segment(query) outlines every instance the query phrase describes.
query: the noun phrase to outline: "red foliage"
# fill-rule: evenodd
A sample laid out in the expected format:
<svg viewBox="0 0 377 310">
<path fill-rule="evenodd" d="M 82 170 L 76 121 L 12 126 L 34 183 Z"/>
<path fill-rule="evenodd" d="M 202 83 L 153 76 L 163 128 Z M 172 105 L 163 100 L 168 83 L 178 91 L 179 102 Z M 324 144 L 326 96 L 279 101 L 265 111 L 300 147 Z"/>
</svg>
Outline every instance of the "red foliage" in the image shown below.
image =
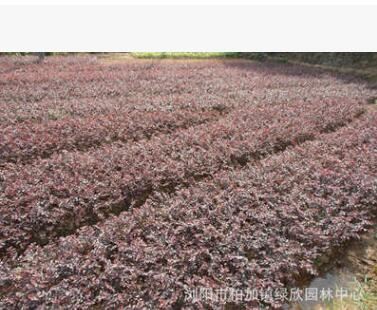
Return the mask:
<svg viewBox="0 0 377 310">
<path fill-rule="evenodd" d="M 85 153 L 67 152 L 55 155 L 48 159 L 34 162 L 26 169 L 22 166 L 8 164 L 3 171 L 4 189 L 0 194 L 3 216 L 2 249 L 4 253 L 10 246 L 22 251 L 30 242 L 46 243 L 52 237 L 72 233 L 77 227 L 98 221 L 111 213 L 118 213 L 141 204 L 152 191 L 161 191 L 172 190 L 177 186 L 187 184 L 225 168 L 240 165 L 262 158 L 269 154 L 283 150 L 288 146 L 312 139 L 320 133 L 330 131 L 349 122 L 361 109 L 356 103 L 330 103 L 307 105 L 301 103 L 272 106 L 255 106 L 246 110 L 237 110 L 214 123 L 177 131 L 168 136 L 157 136 L 147 142 L 126 144 L 121 143 L 107 145 Z"/>
<path fill-rule="evenodd" d="M 75 116 L 89 116 L 118 111 L 143 110 L 153 110 L 164 111 L 179 108 L 205 108 L 220 104 L 235 106 L 252 103 L 274 104 L 283 102 L 300 101 L 315 103 L 321 100 L 363 100 L 374 93 L 356 81 L 351 80 L 347 77 L 335 76 L 303 67 L 268 63 L 259 64 L 246 61 L 229 61 L 222 63 L 218 61 L 194 62 L 189 63 L 159 62 L 129 62 L 113 65 L 102 65 L 89 58 L 72 59 L 57 58 L 48 60 L 41 66 L 33 64 L 9 64 L 9 59 L 0 60 L 0 120 L 1 124 L 18 122 L 31 119 L 36 121 Z"/>
<path fill-rule="evenodd" d="M 355 236 L 365 228 L 377 208 L 377 158 L 375 153 L 377 148 L 377 112 L 350 127 L 341 129 L 335 133 L 322 135 L 320 140 L 307 142 L 298 147 L 290 147 L 284 152 L 262 160 L 259 166 L 252 165 L 229 172 L 222 171 L 214 175 L 212 179 L 181 190 L 170 198 L 162 194 L 157 194 L 142 207 L 125 212 L 98 225 L 84 227 L 75 235 L 63 238 L 44 247 L 33 245 L 24 253 L 17 268 L 3 267 L 1 273 L 5 284 L 0 292 L 4 294 L 3 305 L 9 307 L 17 305 L 34 306 L 40 305 L 55 306 L 118 307 L 125 305 L 141 308 L 191 307 L 190 302 L 184 302 L 185 288 L 198 286 L 272 289 L 295 284 L 295 274 L 301 272 L 316 273 L 314 261 L 333 247 Z"/>
<path fill-rule="evenodd" d="M 315 260 L 343 242 L 357 236 L 367 227 L 377 207 L 377 112 L 366 112 L 361 103 L 373 94 L 358 81 L 298 66 L 238 61 L 162 62 L 130 62 L 114 65 L 99 64 L 90 58 L 56 58 L 50 58 L 42 65 L 12 63 L 9 58 L 0 58 L 0 258 L 0 308 L 71 307 L 91 308 L 130 307 L 156 309 L 193 307 L 184 297 L 185 289 L 197 286 L 271 289 L 295 285 L 297 273 L 316 273 Z M 269 307 L 279 307 L 281 303 L 267 302 Z M 246 306 L 258 308 L 263 300 Z M 200 309 L 207 306 L 202 302 L 195 305 Z"/>
<path fill-rule="evenodd" d="M 51 122 L 44 123 L 24 122 L 14 125 L 10 125 L 2 130 L 2 139 L 0 142 L 0 166 L 6 162 L 30 162 L 36 157 L 48 157 L 54 153 L 66 150 L 78 150 L 82 151 L 105 144 L 111 143 L 115 141 L 128 142 L 136 141 L 149 138 L 156 133 L 168 133 L 178 128 L 182 128 L 206 122 L 213 119 L 219 114 L 215 111 L 189 111 L 168 112 L 133 112 L 102 115 L 95 117 L 89 117 L 76 119 L 72 118 Z"/>
</svg>

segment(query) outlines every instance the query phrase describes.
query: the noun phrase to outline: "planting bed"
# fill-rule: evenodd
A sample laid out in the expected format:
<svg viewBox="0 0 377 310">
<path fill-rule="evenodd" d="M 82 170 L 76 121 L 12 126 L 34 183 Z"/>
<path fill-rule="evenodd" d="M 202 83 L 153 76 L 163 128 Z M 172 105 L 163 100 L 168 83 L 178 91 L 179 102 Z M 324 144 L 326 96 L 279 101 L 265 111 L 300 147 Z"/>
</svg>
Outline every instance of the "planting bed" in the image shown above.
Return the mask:
<svg viewBox="0 0 377 310">
<path fill-rule="evenodd" d="M 48 157 L 55 153 L 65 150 L 87 150 L 91 148 L 117 141 L 124 142 L 130 142 L 148 138 L 157 133 L 168 133 L 177 129 L 204 123 L 216 118 L 220 114 L 216 111 L 189 111 L 168 112 L 141 112 L 115 113 L 91 117 L 76 119 L 71 118 L 48 123 L 23 122 L 19 124 L 9 125 L 3 129 L 3 138 L 0 147 L 0 165 L 10 162 L 29 162 L 38 157 Z"/>
<path fill-rule="evenodd" d="M 281 289 L 297 285 L 299 276 L 318 272 L 317 259 L 356 237 L 369 225 L 375 214 L 377 197 L 377 112 L 366 107 L 366 100 L 375 94 L 358 81 L 296 66 L 269 63 L 259 64 L 243 61 L 130 61 L 120 64 L 104 65 L 88 57 L 53 57 L 41 65 L 15 62 L 13 58 L 0 58 L 0 118 L 4 120 L 0 127 L 0 308 L 35 308 L 39 307 L 86 308 L 132 307 L 136 309 L 221 308 L 225 303 L 203 299 L 197 302 L 187 299 L 187 291 L 196 287 L 251 289 Z M 258 296 L 257 300 L 244 300 L 235 304 L 248 308 L 280 308 L 284 301 Z M 46 110 L 63 112 L 51 118 Z"/>
</svg>

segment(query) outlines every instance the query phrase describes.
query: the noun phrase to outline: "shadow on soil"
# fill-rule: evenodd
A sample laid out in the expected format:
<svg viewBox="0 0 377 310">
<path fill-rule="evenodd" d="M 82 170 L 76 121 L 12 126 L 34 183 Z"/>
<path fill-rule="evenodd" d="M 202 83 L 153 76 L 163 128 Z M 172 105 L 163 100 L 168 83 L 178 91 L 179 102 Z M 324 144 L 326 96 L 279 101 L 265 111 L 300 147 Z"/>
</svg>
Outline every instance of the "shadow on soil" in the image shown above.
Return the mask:
<svg viewBox="0 0 377 310">
<path fill-rule="evenodd" d="M 309 77 L 319 78 L 327 76 L 331 76 L 342 81 L 344 83 L 355 83 L 362 84 L 371 89 L 377 89 L 377 67 L 374 66 L 367 69 L 346 68 L 317 65 L 272 59 L 270 59 L 263 61 L 253 61 L 245 59 L 224 59 L 223 62 L 224 66 L 233 67 L 239 69 L 252 71 L 269 75 L 291 76 L 302 77 L 302 78 Z"/>
</svg>

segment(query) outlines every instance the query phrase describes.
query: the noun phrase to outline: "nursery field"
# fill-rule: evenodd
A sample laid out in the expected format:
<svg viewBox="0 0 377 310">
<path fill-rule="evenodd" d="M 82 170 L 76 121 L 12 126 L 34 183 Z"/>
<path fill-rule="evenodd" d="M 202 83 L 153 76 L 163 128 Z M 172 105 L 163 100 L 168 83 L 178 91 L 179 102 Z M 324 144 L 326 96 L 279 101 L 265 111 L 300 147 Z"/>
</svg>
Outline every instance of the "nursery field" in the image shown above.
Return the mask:
<svg viewBox="0 0 377 310">
<path fill-rule="evenodd" d="M 322 259 L 338 253 L 351 240 L 356 239 L 372 225 L 377 214 L 377 109 L 370 103 L 377 96 L 377 92 L 359 79 L 305 66 L 233 59 L 168 60 L 127 59 L 121 62 L 101 62 L 93 56 L 50 56 L 41 64 L 34 64 L 32 57 L 2 56 L 0 64 L 0 309 L 119 309 L 281 309 L 290 299 L 281 292 L 301 285 L 303 278 L 313 277 L 320 271 Z"/>
</svg>

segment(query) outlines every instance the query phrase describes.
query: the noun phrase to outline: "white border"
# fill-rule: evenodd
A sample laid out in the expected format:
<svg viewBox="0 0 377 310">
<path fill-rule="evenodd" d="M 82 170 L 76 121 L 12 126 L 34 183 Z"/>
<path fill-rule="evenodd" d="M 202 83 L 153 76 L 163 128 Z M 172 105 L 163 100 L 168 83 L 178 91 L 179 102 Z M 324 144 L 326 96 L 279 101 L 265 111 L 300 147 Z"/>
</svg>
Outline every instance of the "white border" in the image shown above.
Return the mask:
<svg viewBox="0 0 377 310">
<path fill-rule="evenodd" d="M 0 51 L 106 51 L 110 52 L 129 51 L 319 51 L 377 52 L 376 27 L 377 6 L 1 6 L 0 11 Z"/>
<path fill-rule="evenodd" d="M 155 6 L 158 5 L 182 6 L 193 5 L 199 6 L 214 5 L 261 5 L 268 6 L 273 5 L 273 6 L 296 5 L 303 6 L 310 5 L 308 6 L 319 5 L 323 6 L 342 5 L 377 5 L 376 0 L 0 0 L 0 5 L 54 5 L 69 5 L 73 6 L 88 5 L 139 5 Z"/>
</svg>

